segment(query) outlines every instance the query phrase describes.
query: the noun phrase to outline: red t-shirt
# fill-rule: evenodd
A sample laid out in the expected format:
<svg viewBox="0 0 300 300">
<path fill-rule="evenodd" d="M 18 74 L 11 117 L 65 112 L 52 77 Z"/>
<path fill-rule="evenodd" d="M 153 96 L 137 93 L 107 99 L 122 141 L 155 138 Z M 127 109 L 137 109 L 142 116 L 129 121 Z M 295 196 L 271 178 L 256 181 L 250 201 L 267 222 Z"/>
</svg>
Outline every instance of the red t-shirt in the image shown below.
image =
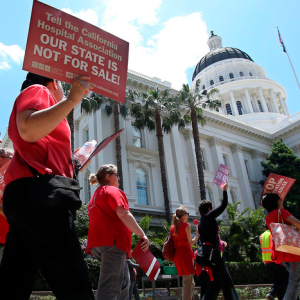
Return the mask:
<svg viewBox="0 0 300 300">
<path fill-rule="evenodd" d="M 267 215 L 266 220 L 266 224 L 270 229 L 269 224 L 272 223 L 281 223 L 283 219 L 283 224 L 292 225 L 286 221 L 287 218 L 293 215 L 284 209 L 280 209 L 281 213 L 281 217 L 280 218 L 280 213 L 278 218 L 278 209 L 272 211 Z M 300 260 L 300 256 L 292 254 L 274 250 L 274 239 L 272 239 L 272 258 L 277 262 L 275 263 L 286 262 L 299 262 Z"/>
<path fill-rule="evenodd" d="M 99 186 L 91 198 L 88 206 L 89 224 L 87 251 L 90 252 L 90 249 L 95 247 L 110 246 L 114 245 L 118 248 L 126 252 L 130 257 L 132 232 L 128 229 L 120 219 L 115 212 L 117 207 L 122 206 L 126 209 L 129 210 L 128 200 L 127 199 L 125 193 L 116 187 L 112 186 Z"/>
<path fill-rule="evenodd" d="M 53 95 L 46 87 L 39 85 L 33 85 L 22 91 L 16 100 L 10 118 L 8 132 L 10 138 L 14 145 L 15 153 L 7 170 L 5 176 L 5 185 L 16 179 L 26 177 L 33 177 L 32 173 L 24 161 L 24 159 L 40 173 L 43 174 L 47 173 L 51 174 L 64 176 L 72 178 L 73 172 L 71 158 L 70 129 L 66 119 L 62 120 L 60 124 L 50 133 L 39 141 L 30 143 L 25 141 L 20 137 L 17 125 L 16 118 L 19 113 L 26 110 L 41 110 L 46 109 L 56 104 L 57 102 Z"/>
</svg>

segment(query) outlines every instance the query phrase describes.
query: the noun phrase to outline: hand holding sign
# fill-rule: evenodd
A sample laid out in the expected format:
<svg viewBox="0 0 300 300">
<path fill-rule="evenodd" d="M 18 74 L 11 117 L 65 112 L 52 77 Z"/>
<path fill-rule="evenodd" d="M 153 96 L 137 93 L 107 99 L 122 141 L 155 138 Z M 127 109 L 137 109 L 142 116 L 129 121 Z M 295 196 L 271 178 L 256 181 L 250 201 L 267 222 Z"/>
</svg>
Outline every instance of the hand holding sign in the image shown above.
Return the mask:
<svg viewBox="0 0 300 300">
<path fill-rule="evenodd" d="M 225 185 L 227 185 L 229 171 L 229 167 L 222 164 L 221 163 L 216 173 L 215 177 L 213 181 L 213 183 L 217 185 L 222 189 L 223 189 Z"/>
</svg>

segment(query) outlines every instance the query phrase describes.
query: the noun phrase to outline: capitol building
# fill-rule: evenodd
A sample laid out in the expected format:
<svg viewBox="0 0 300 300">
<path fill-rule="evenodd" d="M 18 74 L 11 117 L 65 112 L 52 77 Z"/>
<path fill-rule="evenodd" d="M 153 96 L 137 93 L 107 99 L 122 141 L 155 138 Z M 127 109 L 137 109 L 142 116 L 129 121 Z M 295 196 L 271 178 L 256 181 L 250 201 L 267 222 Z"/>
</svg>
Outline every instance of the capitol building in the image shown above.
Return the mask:
<svg viewBox="0 0 300 300">
<path fill-rule="evenodd" d="M 258 208 L 262 188 L 259 182 L 263 179 L 261 163 L 269 155 L 271 142 L 280 138 L 298 155 L 300 150 L 300 113 L 290 117 L 286 102 L 286 91 L 281 85 L 268 77 L 262 66 L 256 64 L 250 55 L 239 49 L 230 47 L 223 47 L 221 37 L 212 32 L 207 44 L 210 50 L 196 65 L 192 80 L 192 89 L 199 78 L 202 89 L 216 88 L 219 92 L 215 97 L 223 103 L 218 112 L 205 107 L 204 114 L 207 123 L 202 127 L 199 123 L 200 138 L 207 198 L 212 201 L 214 206 L 218 206 L 223 191 L 212 182 L 220 163 L 229 166 L 229 201 L 235 203 L 241 200 L 240 211 L 248 207 Z M 131 211 L 138 219 L 147 214 L 155 216 L 153 222 L 164 221 L 165 212 L 156 133 L 146 130 L 138 131 L 132 125 L 133 119 L 129 117 L 125 119 L 120 117 L 120 127 L 126 129 L 121 133 L 122 159 L 124 190 L 128 198 Z M 180 131 L 174 126 L 170 134 L 164 134 L 165 160 L 171 213 L 174 213 L 177 207 L 183 204 L 188 208 L 192 218 L 198 215 L 198 204 L 200 200 L 194 142 L 189 126 Z M 88 115 L 81 111 L 80 104 L 74 110 L 75 128 L 75 150 L 87 141 L 95 139 L 99 142 L 114 132 L 114 123 L 113 116 L 107 116 L 104 103 L 98 111 Z M 88 202 L 96 187 L 89 185 L 88 177 L 103 164 L 111 163 L 116 164 L 115 149 L 114 141 L 93 159 L 91 163 L 78 177 L 83 188 L 81 195 L 83 202 Z M 157 87 L 162 90 L 171 88 L 171 83 L 128 70 L 127 89 L 146 92 Z M 12 147 L 11 142 L 6 134 L 3 140 L 4 147 Z M 172 88 L 172 93 L 178 92 Z"/>
</svg>

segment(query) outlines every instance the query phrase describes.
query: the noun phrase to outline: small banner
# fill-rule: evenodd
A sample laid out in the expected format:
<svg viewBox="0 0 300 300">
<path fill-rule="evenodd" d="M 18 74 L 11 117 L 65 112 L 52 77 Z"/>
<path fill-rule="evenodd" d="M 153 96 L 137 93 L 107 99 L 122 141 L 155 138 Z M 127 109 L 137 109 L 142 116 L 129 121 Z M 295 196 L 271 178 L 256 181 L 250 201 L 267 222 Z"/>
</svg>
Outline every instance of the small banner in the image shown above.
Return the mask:
<svg viewBox="0 0 300 300">
<path fill-rule="evenodd" d="M 68 83 L 72 83 L 74 77 L 82 75 L 90 76 L 94 92 L 120 102 L 125 102 L 125 97 L 127 76 L 129 43 L 93 25 L 52 7 L 38 1 L 34 0 L 33 4 L 30 24 L 23 66 L 24 70 L 44 76 L 60 80 Z"/>
<path fill-rule="evenodd" d="M 220 165 L 218 169 L 214 178 L 213 183 L 217 185 L 222 189 L 227 183 L 229 171 L 229 167 L 225 165 L 221 164 Z"/>
<path fill-rule="evenodd" d="M 85 163 L 81 166 L 80 166 L 79 170 L 80 170 L 96 155 L 102 150 L 112 141 L 120 135 L 120 133 L 124 131 L 124 128 L 121 129 L 110 136 L 106 138 L 100 143 L 99 143 L 95 149 L 88 158 Z"/>
<path fill-rule="evenodd" d="M 284 200 L 289 190 L 296 180 L 295 179 L 276 174 L 272 173 L 271 173 L 267 179 L 265 183 L 261 194 L 260 201 L 260 205 L 262 205 L 262 198 L 265 194 L 274 193 L 278 194 L 282 200 Z"/>
<path fill-rule="evenodd" d="M 10 161 L 7 162 L 7 163 L 0 168 L 0 203 L 2 203 L 3 194 L 5 186 L 4 179 L 5 174 L 6 170 L 10 163 Z"/>
<path fill-rule="evenodd" d="M 156 280 L 160 272 L 160 268 L 161 264 L 160 263 L 154 256 L 150 251 L 149 249 L 145 252 L 142 251 L 141 246 L 142 241 L 141 239 L 135 248 L 132 252 L 133 257 L 139 265 L 140 267 L 151 281 Z"/>
</svg>

